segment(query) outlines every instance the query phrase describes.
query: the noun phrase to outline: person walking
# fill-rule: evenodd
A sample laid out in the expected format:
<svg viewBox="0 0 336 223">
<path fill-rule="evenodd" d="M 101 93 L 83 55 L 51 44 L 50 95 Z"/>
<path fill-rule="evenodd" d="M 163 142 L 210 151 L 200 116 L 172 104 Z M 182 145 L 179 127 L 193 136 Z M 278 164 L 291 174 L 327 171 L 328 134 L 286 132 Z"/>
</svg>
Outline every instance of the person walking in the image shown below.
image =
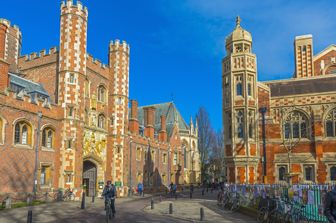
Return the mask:
<svg viewBox="0 0 336 223">
<path fill-rule="evenodd" d="M 143 192 L 143 185 L 140 181 L 138 184 L 137 190 L 138 189 L 139 196 L 141 196 Z"/>
<path fill-rule="evenodd" d="M 112 184 L 110 180 L 109 180 L 105 186 L 103 191 L 102 196 L 104 196 L 105 200 L 105 211 L 108 202 L 108 198 L 109 199 L 111 200 L 111 204 L 112 214 L 114 218 L 116 212 L 115 209 L 115 203 L 116 193 L 116 189 L 114 185 Z"/>
<path fill-rule="evenodd" d="M 328 192 L 327 197 L 326 195 L 325 211 L 325 215 L 330 223 L 336 223 L 336 187 L 334 187 L 332 191 Z"/>
</svg>

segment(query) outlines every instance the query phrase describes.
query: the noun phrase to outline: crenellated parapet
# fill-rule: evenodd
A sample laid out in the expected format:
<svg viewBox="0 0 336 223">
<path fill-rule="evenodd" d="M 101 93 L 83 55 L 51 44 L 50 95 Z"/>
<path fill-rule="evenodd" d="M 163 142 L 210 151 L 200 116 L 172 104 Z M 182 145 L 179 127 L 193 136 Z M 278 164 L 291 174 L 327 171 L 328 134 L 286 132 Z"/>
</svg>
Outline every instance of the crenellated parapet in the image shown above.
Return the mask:
<svg viewBox="0 0 336 223">
<path fill-rule="evenodd" d="M 88 11 L 87 7 L 83 6 L 81 2 L 79 1 L 76 2 L 76 3 L 72 0 L 61 1 L 61 14 L 74 14 L 80 16 L 86 20 L 87 20 L 88 16 Z"/>
<path fill-rule="evenodd" d="M 129 56 L 130 51 L 130 47 L 128 43 L 127 45 L 127 42 L 123 40 L 124 41 L 121 41 L 118 39 L 110 41 L 110 51 L 122 51 L 128 54 Z"/>
<path fill-rule="evenodd" d="M 109 74 L 109 70 L 108 65 L 107 65 L 103 63 L 98 59 L 93 57 L 91 54 L 87 54 L 86 60 L 86 64 L 87 68 L 92 70 L 92 71 L 104 76 L 107 78 L 108 78 Z"/>
<path fill-rule="evenodd" d="M 55 63 L 57 62 L 58 52 L 57 47 L 53 47 L 48 50 L 44 49 L 39 52 L 33 52 L 29 54 L 21 56 L 18 61 L 19 69 L 21 71 L 39 66 L 45 65 L 46 64 Z"/>
</svg>

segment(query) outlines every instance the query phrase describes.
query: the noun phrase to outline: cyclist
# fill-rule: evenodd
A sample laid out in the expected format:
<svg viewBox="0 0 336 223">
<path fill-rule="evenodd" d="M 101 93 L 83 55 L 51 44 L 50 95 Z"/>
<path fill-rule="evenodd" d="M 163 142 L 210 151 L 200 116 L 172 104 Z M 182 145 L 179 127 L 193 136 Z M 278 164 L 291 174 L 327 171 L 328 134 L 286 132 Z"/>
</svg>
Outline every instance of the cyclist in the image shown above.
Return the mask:
<svg viewBox="0 0 336 223">
<path fill-rule="evenodd" d="M 102 196 L 104 196 L 105 200 L 105 210 L 106 208 L 106 207 L 108 199 L 112 200 L 111 201 L 111 207 L 113 216 L 113 218 L 116 212 L 115 209 L 115 203 L 116 191 L 115 186 L 110 182 L 112 181 L 108 180 L 106 185 L 105 186 L 103 191 Z"/>
</svg>

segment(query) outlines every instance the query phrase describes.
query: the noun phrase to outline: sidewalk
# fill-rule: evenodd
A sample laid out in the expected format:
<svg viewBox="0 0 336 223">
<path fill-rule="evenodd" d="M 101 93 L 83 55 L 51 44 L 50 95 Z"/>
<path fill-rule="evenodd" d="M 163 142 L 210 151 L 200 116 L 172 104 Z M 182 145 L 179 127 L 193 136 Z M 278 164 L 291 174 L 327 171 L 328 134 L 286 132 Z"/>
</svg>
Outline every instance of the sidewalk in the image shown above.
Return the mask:
<svg viewBox="0 0 336 223">
<path fill-rule="evenodd" d="M 202 207 L 204 210 L 204 222 L 233 223 L 253 223 L 257 222 L 254 219 L 237 212 L 226 211 L 220 210 L 217 206 L 216 201 L 212 200 L 194 199 L 191 200 L 187 199 L 182 199 L 178 200 L 168 200 L 157 203 L 155 203 L 154 207 L 153 211 L 149 205 L 143 210 L 151 214 L 162 215 L 170 216 L 175 218 L 198 222 L 200 221 L 200 208 Z M 173 214 L 169 215 L 169 204 L 173 202 Z"/>
</svg>

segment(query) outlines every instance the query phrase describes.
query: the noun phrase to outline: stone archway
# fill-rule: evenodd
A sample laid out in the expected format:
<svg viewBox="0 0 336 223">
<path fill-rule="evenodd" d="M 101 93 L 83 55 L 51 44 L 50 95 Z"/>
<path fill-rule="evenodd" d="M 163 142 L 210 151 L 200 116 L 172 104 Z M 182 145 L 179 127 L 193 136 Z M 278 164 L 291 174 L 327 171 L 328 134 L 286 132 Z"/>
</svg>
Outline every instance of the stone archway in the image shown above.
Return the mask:
<svg viewBox="0 0 336 223">
<path fill-rule="evenodd" d="M 85 185 L 85 189 L 84 189 L 87 196 L 94 196 L 96 195 L 97 179 L 97 168 L 96 164 L 95 164 L 89 160 L 85 160 L 83 163 L 83 185 Z"/>
</svg>

